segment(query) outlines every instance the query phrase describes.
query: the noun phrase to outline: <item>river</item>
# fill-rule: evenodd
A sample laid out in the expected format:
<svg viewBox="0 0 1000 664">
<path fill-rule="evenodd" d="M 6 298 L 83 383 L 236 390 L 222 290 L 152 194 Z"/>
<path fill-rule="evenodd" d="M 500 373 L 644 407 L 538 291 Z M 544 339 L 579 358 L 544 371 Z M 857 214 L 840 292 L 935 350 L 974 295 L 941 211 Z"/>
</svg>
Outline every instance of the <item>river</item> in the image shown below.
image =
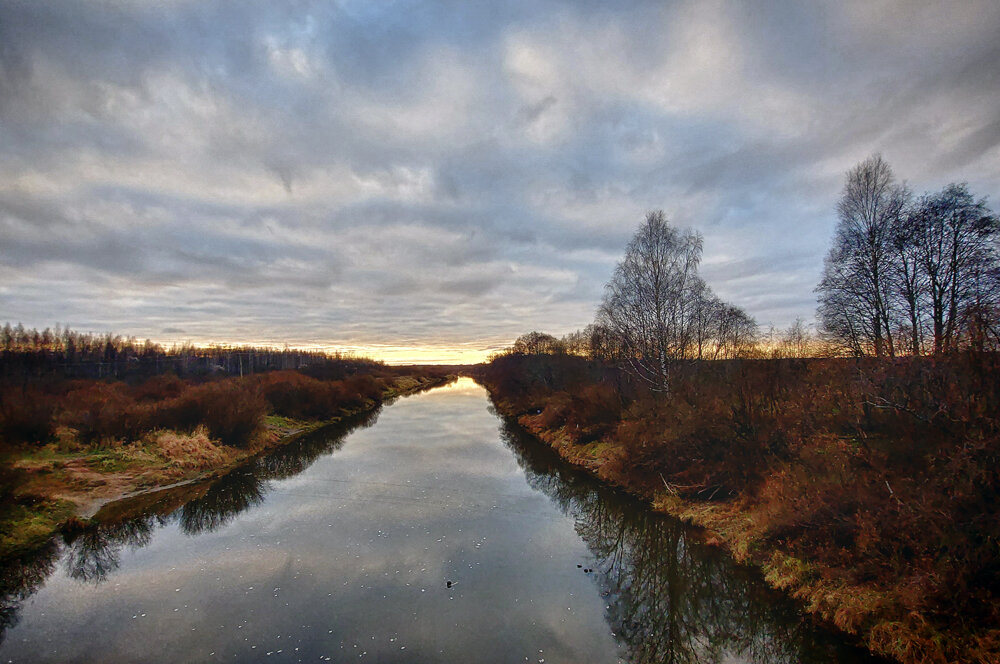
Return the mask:
<svg viewBox="0 0 1000 664">
<path fill-rule="evenodd" d="M 0 584 L 0 662 L 584 662 L 876 662 L 801 616 L 794 605 L 767 589 L 757 573 L 734 564 L 721 552 L 702 543 L 697 532 L 565 465 L 548 449 L 493 413 L 485 391 L 467 378 L 455 383 L 407 398 L 355 422 L 314 432 L 213 483 L 190 486 L 107 508 L 99 517 L 110 522 L 67 543 L 56 543 L 18 569 L 5 569 Z"/>
</svg>

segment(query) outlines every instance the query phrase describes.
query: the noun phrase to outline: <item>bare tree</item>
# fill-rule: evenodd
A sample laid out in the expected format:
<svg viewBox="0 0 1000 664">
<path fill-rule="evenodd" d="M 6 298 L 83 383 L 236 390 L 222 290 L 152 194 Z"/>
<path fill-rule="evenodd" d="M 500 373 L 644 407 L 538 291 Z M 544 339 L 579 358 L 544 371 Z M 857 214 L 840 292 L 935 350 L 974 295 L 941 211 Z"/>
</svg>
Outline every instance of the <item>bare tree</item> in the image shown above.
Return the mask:
<svg viewBox="0 0 1000 664">
<path fill-rule="evenodd" d="M 756 321 L 742 309 L 732 304 L 722 303 L 716 316 L 717 324 L 715 335 L 715 347 L 712 359 L 731 359 L 749 356 L 754 350 L 757 342 L 758 334 L 758 327 Z"/>
<path fill-rule="evenodd" d="M 560 340 L 549 334 L 533 331 L 519 336 L 515 341 L 512 347 L 513 353 L 530 354 L 551 354 L 560 353 L 565 351 L 565 347 Z"/>
<path fill-rule="evenodd" d="M 598 313 L 599 323 L 605 326 L 618 340 L 633 372 L 657 391 L 669 391 L 671 362 L 689 356 L 694 336 L 693 326 L 696 295 L 706 288 L 697 274 L 703 243 L 701 235 L 691 230 L 681 231 L 670 226 L 662 210 L 647 213 L 645 220 L 627 247 L 625 256 L 619 263 L 611 280 L 606 286 L 604 299 Z"/>
<path fill-rule="evenodd" d="M 938 193 L 924 196 L 911 215 L 910 240 L 917 264 L 925 281 L 934 354 L 956 349 L 972 310 L 981 314 L 989 310 L 998 283 L 990 276 L 996 273 L 997 258 L 994 243 L 1000 232 L 997 217 L 991 213 L 984 199 L 976 201 L 965 184 L 950 184 Z"/>
<path fill-rule="evenodd" d="M 921 268 L 920 253 L 917 241 L 920 216 L 914 208 L 899 216 L 893 226 L 890 236 L 890 245 L 892 249 L 895 292 L 899 305 L 906 317 L 903 326 L 909 337 L 908 342 L 910 354 L 921 355 L 923 340 L 923 311 L 922 302 L 927 289 L 927 281 Z"/>
<path fill-rule="evenodd" d="M 711 292 L 707 285 L 702 282 L 700 291 L 693 294 L 695 299 L 693 305 L 693 332 L 694 354 L 697 359 L 702 359 L 708 356 L 717 356 L 719 346 L 717 340 L 725 305 L 720 299 Z"/>
<path fill-rule="evenodd" d="M 896 183 L 891 168 L 877 153 L 847 173 L 844 190 L 838 205 L 839 220 L 833 245 L 826 259 L 823 277 L 817 289 L 820 294 L 820 317 L 825 331 L 857 354 L 873 353 L 880 357 L 894 355 L 894 277 L 892 243 L 892 231 L 905 209 L 908 193 L 905 187 Z"/>
</svg>

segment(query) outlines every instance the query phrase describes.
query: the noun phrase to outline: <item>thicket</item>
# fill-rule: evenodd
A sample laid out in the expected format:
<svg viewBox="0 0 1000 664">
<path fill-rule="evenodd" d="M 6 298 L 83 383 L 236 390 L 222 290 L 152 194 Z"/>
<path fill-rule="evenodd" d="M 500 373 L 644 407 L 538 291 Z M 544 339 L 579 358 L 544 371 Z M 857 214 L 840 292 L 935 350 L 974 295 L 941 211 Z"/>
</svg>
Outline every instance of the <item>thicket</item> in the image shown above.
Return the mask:
<svg viewBox="0 0 1000 664">
<path fill-rule="evenodd" d="M 930 357 L 697 361 L 677 365 L 670 396 L 650 391 L 612 364 L 570 355 L 502 354 L 480 371 L 505 413 L 531 416 L 537 425 L 559 431 L 577 445 L 601 439 L 614 450 L 605 473 L 632 489 L 649 495 L 667 490 L 692 501 L 733 501 L 752 516 L 763 538 L 804 559 L 821 563 L 838 580 L 892 590 L 904 608 L 951 624 L 1000 625 L 1000 355 L 971 352 Z"/>
<path fill-rule="evenodd" d="M 168 429 L 192 432 L 200 426 L 206 426 L 211 437 L 227 445 L 241 447 L 250 444 L 261 428 L 265 414 L 274 414 L 295 419 L 322 420 L 382 399 L 384 392 L 393 378 L 401 375 L 402 370 L 371 363 L 368 372 L 352 374 L 342 378 L 317 378 L 298 371 L 277 371 L 241 377 L 228 377 L 220 375 L 183 379 L 172 373 L 157 375 L 142 381 L 45 379 L 28 382 L 0 380 L 0 441 L 8 445 L 43 444 L 53 441 L 60 432 L 70 432 L 75 442 L 90 446 L 116 441 L 135 441 L 151 430 Z M 347 372 L 327 371 L 327 375 L 342 375 Z"/>
</svg>

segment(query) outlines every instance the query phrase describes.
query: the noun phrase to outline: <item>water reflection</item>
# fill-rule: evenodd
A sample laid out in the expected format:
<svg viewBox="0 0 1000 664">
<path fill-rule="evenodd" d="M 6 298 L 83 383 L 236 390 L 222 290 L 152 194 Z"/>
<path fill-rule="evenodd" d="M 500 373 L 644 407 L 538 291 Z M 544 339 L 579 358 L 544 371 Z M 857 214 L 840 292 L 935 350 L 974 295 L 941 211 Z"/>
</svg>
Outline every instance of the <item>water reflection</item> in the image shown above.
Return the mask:
<svg viewBox="0 0 1000 664">
<path fill-rule="evenodd" d="M 375 424 L 378 412 L 305 435 L 215 481 L 177 487 L 110 506 L 97 515 L 103 523 L 0 575 L 0 633 L 16 624 L 24 603 L 60 565 L 50 586 L 34 599 L 33 615 L 15 630 L 31 639 L 11 639 L 4 656 L 73 643 L 72 633 L 124 661 L 138 656 L 149 660 L 183 646 L 197 659 L 213 653 L 233 661 L 272 661 L 269 650 L 246 639 L 271 639 L 275 655 L 294 637 L 294 656 L 311 659 L 357 646 L 362 636 L 376 661 L 514 661 L 537 652 L 549 661 L 714 662 L 793 662 L 866 661 L 864 656 L 802 620 L 791 605 L 768 591 L 754 574 L 730 562 L 723 553 L 699 543 L 697 533 L 594 481 L 507 422 L 488 416 L 482 390 L 466 384 L 387 415 L 377 431 L 361 435 L 341 451 L 349 432 Z M 115 593 L 101 593 L 94 587 L 114 578 Z M 51 651 L 49 661 L 62 661 L 63 652 Z M 103 627 L 108 644 L 92 633 Z"/>
<path fill-rule="evenodd" d="M 70 577 L 79 581 L 95 583 L 101 583 L 107 580 L 108 576 L 120 566 L 121 551 L 126 546 L 136 549 L 146 546 L 151 542 L 154 530 L 164 522 L 161 516 L 151 515 L 84 530 L 66 541 L 68 548 L 65 559 L 66 570 Z"/>
<path fill-rule="evenodd" d="M 8 630 L 18 624 L 22 603 L 38 590 L 55 569 L 60 552 L 58 544 L 54 541 L 50 542 L 31 556 L 11 561 L 0 569 L 0 645 L 2 645 Z"/>
<path fill-rule="evenodd" d="M 226 476 L 211 486 L 205 495 L 189 502 L 182 507 L 178 516 L 181 527 L 186 534 L 194 535 L 215 530 L 229 523 L 239 514 L 252 507 L 262 504 L 270 488 L 269 481 L 292 477 L 305 471 L 320 457 L 338 450 L 343 444 L 349 433 L 361 428 L 369 428 L 377 421 L 381 408 L 348 419 L 340 423 L 299 436 L 288 444 L 274 450 Z"/>
<path fill-rule="evenodd" d="M 381 412 L 380 408 L 307 433 L 212 482 L 187 485 L 110 504 L 95 515 L 96 525 L 52 541 L 39 551 L 22 559 L 9 561 L 0 571 L 0 645 L 9 629 L 16 625 L 23 602 L 43 585 L 61 556 L 68 576 L 77 581 L 95 584 L 103 583 L 120 566 L 123 550 L 143 548 L 150 543 L 156 530 L 176 520 L 185 534 L 192 535 L 213 531 L 228 524 L 241 513 L 264 502 L 271 480 L 283 479 L 303 472 L 319 458 L 339 449 L 352 431 L 373 426 Z"/>
<path fill-rule="evenodd" d="M 637 664 L 741 661 L 767 663 L 783 662 L 880 661 L 816 628 L 791 603 L 765 587 L 758 575 L 733 563 L 725 554 L 699 542 L 697 531 L 676 520 L 652 512 L 641 503 L 599 484 L 591 477 L 564 464 L 553 451 L 539 444 L 511 421 L 503 421 L 502 438 L 515 455 L 530 485 L 550 497 L 575 523 L 576 530 L 597 559 L 592 574 L 607 602 L 606 617 L 629 660 Z"/>
</svg>

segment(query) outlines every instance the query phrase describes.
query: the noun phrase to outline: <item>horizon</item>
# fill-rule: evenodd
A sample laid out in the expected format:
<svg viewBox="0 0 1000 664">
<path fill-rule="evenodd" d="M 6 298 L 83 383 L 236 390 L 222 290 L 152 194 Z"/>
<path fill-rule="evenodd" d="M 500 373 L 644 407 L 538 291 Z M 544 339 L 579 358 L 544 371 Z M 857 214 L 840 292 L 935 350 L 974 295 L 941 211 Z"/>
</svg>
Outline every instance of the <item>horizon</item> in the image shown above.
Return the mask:
<svg viewBox="0 0 1000 664">
<path fill-rule="evenodd" d="M 833 235 L 845 173 L 872 153 L 880 153 L 916 195 L 962 181 L 995 208 L 1000 191 L 999 5 L 985 0 L 959 6 L 897 2 L 746 7 L 697 2 L 633 3 L 626 7 L 556 1 L 489 4 L 305 2 L 293 14 L 273 4 L 88 2 L 54 5 L 15 0 L 0 11 L 0 315 L 38 330 L 58 322 L 75 330 L 100 330 L 166 343 L 225 343 L 347 349 L 392 363 L 478 361 L 532 329 L 562 337 L 591 323 L 607 283 L 646 210 L 663 209 L 672 224 L 704 235 L 702 275 L 716 294 L 749 313 L 764 330 L 815 319 L 817 285 Z"/>
</svg>

